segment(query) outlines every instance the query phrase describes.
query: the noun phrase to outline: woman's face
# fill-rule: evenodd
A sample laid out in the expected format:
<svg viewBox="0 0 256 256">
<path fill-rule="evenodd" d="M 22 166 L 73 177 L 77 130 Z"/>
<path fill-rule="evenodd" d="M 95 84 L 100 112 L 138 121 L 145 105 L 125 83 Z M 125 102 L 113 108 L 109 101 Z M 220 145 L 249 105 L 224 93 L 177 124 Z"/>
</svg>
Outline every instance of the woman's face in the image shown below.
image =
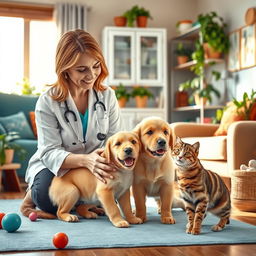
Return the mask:
<svg viewBox="0 0 256 256">
<path fill-rule="evenodd" d="M 101 66 L 100 61 L 97 60 L 90 55 L 86 54 L 88 53 L 82 53 L 78 59 L 77 63 L 71 68 L 67 71 L 69 78 L 71 81 L 73 86 L 78 89 L 89 89 L 93 88 L 95 82 L 101 73 Z"/>
</svg>

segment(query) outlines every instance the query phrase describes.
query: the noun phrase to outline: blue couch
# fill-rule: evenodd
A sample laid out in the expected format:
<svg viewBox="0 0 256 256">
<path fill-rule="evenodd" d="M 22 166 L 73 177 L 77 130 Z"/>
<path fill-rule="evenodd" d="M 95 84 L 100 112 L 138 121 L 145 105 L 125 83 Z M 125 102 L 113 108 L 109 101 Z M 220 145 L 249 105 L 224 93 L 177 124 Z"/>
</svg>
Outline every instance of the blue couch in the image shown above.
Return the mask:
<svg viewBox="0 0 256 256">
<path fill-rule="evenodd" d="M 38 98 L 37 96 L 28 96 L 22 95 L 8 94 L 0 93 L 0 117 L 6 117 L 11 115 L 16 114 L 19 112 L 23 112 L 29 124 L 31 126 L 29 114 L 30 111 L 34 111 L 35 110 L 35 106 Z M 21 164 L 21 168 L 17 170 L 17 172 L 20 177 L 24 177 L 27 168 L 28 162 L 31 157 L 35 152 L 37 148 L 37 140 L 35 136 L 33 134 L 33 138 L 28 139 L 26 138 L 20 138 L 14 141 L 17 144 L 24 148 L 27 152 L 27 154 L 25 160 L 21 161 L 17 155 L 16 153 L 15 153 L 13 162 Z M 32 127 L 30 127 L 30 128 L 32 132 Z"/>
</svg>

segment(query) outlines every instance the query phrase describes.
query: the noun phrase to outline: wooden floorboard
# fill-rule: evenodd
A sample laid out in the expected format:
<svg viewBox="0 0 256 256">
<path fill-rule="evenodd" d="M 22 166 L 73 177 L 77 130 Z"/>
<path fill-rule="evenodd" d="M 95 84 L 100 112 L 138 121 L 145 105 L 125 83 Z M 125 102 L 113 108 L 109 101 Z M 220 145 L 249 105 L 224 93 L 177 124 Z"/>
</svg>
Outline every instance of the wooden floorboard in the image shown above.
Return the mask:
<svg viewBox="0 0 256 256">
<path fill-rule="evenodd" d="M 50 250 L 46 251 L 16 252 L 0 252 L 0 255 L 30 256 L 248 256 L 256 256 L 256 244 L 238 244 L 236 245 L 216 245 L 194 246 L 177 246 L 173 247 L 169 246 L 165 247 L 151 247 L 129 248 L 120 248 L 98 249 L 68 250 Z M 256 225 L 256 213 L 252 212 L 242 212 L 236 209 L 233 209 L 232 214 L 232 218 L 254 225 Z M 12 192 L 0 192 L 0 199 L 18 199 L 24 197 L 25 192 L 20 193 Z M 25 190 L 25 186 L 23 183 L 23 190 Z M 100 240 L 100 234 L 99 237 Z"/>
</svg>

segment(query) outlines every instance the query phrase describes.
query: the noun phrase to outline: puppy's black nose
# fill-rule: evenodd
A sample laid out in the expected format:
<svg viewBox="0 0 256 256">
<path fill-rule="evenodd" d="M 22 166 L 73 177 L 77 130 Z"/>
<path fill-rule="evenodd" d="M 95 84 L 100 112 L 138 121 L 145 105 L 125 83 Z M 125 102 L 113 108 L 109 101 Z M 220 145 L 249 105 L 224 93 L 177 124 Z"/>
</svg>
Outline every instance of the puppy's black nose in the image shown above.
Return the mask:
<svg viewBox="0 0 256 256">
<path fill-rule="evenodd" d="M 130 147 L 128 147 L 124 149 L 124 152 L 128 155 L 132 153 L 132 148 Z"/>
<path fill-rule="evenodd" d="M 166 145 L 166 141 L 163 139 L 158 139 L 157 141 L 158 145 L 162 147 Z"/>
</svg>

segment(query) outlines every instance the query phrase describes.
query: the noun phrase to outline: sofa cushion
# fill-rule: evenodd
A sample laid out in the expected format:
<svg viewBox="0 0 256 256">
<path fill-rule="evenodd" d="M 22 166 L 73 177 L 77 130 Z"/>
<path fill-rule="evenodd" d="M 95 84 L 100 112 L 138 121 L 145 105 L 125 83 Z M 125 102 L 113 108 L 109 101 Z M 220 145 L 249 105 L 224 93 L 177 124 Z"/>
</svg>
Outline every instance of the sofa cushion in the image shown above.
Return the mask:
<svg viewBox="0 0 256 256">
<path fill-rule="evenodd" d="M 0 122 L 7 132 L 18 132 L 21 139 L 35 139 L 35 137 L 32 131 L 24 113 L 22 112 L 18 112 L 18 113 L 11 115 L 3 117 L 0 117 Z"/>
<path fill-rule="evenodd" d="M 227 140 L 226 136 L 212 136 L 210 137 L 190 137 L 182 138 L 182 141 L 191 144 L 198 142 L 200 143 L 199 154 L 199 159 L 210 160 L 227 160 L 227 148 L 226 150 L 227 145 L 226 140 Z"/>
</svg>

